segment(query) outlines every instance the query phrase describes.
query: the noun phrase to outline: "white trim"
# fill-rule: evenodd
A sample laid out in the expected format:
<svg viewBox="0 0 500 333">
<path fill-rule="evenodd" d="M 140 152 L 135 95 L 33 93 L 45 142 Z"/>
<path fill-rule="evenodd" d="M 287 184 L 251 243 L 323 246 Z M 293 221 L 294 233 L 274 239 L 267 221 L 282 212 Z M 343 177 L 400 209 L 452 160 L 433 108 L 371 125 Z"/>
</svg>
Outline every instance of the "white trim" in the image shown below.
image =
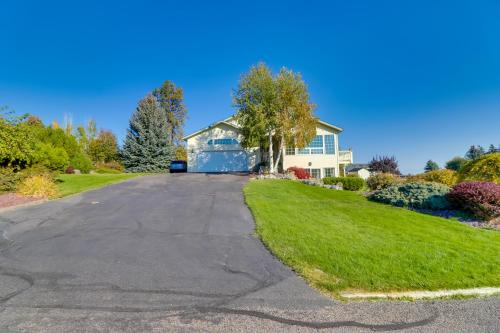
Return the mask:
<svg viewBox="0 0 500 333">
<path fill-rule="evenodd" d="M 222 123 L 230 126 L 234 128 L 239 129 L 239 126 L 238 126 L 229 122 L 236 117 L 234 115 L 224 119 L 211 124 L 206 127 L 192 133 L 181 138 L 185 141 L 192 137 L 197 135 L 214 127 Z M 341 128 L 321 120 L 318 118 L 316 118 L 316 121 L 320 124 L 324 126 L 329 127 L 337 131 L 338 133 L 343 131 L 343 129 Z"/>
</svg>

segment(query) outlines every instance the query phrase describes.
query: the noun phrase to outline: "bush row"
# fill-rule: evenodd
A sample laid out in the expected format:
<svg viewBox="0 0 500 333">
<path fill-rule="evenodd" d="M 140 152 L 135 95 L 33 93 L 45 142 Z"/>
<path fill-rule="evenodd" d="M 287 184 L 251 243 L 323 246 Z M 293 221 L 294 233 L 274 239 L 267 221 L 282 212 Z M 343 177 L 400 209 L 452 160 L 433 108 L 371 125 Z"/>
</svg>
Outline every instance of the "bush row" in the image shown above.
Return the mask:
<svg viewBox="0 0 500 333">
<path fill-rule="evenodd" d="M 446 209 L 449 205 L 445 195 L 450 191 L 450 188 L 444 185 L 436 183 L 430 183 L 415 182 L 398 185 L 394 185 L 377 191 L 370 195 L 370 199 L 375 201 L 389 204 L 400 207 L 406 207 L 420 209 Z"/>
<path fill-rule="evenodd" d="M 333 185 L 342 184 L 342 188 L 346 190 L 352 191 L 356 191 L 360 190 L 365 186 L 365 182 L 362 178 L 356 177 L 326 177 L 322 179 L 324 184 L 327 185 Z"/>
<path fill-rule="evenodd" d="M 487 221 L 500 217 L 500 185 L 490 182 L 464 182 L 456 185 L 452 188 L 442 184 L 429 182 L 412 182 L 396 185 L 392 185 L 376 191 L 369 196 L 370 200 L 389 204 L 400 207 L 406 207 L 418 209 L 425 209 L 440 210 L 452 208 L 461 210 Z"/>
</svg>

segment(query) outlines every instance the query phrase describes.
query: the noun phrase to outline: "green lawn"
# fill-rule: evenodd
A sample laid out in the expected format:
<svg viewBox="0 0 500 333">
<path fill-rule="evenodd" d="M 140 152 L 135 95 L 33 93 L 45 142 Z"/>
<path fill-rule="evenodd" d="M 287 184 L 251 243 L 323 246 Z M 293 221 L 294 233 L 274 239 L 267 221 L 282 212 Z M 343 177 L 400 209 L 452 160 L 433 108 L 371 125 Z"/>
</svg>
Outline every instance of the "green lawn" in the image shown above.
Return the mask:
<svg viewBox="0 0 500 333">
<path fill-rule="evenodd" d="M 124 173 L 119 174 L 62 174 L 57 177 L 57 183 L 59 190 L 59 197 L 61 197 L 88 190 L 99 188 L 110 184 L 115 183 L 142 175 L 143 174 Z"/>
<path fill-rule="evenodd" d="M 475 229 L 457 222 L 369 201 L 359 194 L 346 191 L 335 191 L 284 180 L 255 180 L 248 183 L 244 190 L 246 201 L 255 216 L 258 234 L 273 253 L 316 287 L 335 295 L 342 290 L 384 291 L 452 289 L 485 286 L 500 286 L 500 231 Z"/>
</svg>

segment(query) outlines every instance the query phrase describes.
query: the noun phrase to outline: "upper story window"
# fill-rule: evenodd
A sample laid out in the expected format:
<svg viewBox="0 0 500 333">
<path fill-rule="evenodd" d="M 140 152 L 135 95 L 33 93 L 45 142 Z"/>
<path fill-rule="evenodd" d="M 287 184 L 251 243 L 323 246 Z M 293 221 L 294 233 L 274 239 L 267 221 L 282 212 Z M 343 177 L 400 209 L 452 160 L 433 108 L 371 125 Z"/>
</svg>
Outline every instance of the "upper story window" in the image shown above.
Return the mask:
<svg viewBox="0 0 500 333">
<path fill-rule="evenodd" d="M 293 147 L 287 147 L 285 151 L 285 154 L 288 155 L 295 155 L 295 148 Z"/>
<path fill-rule="evenodd" d="M 298 154 L 300 155 L 317 154 L 322 154 L 324 153 L 323 144 L 323 136 L 321 135 L 316 135 L 309 145 L 310 146 L 298 150 Z"/>
<path fill-rule="evenodd" d="M 224 138 L 222 139 L 212 139 L 208 140 L 207 144 L 210 145 L 230 145 L 234 144 L 235 145 L 240 143 L 235 139 L 228 138 Z"/>
<path fill-rule="evenodd" d="M 326 135 L 324 136 L 325 146 L 325 154 L 335 154 L 334 135 Z"/>
</svg>

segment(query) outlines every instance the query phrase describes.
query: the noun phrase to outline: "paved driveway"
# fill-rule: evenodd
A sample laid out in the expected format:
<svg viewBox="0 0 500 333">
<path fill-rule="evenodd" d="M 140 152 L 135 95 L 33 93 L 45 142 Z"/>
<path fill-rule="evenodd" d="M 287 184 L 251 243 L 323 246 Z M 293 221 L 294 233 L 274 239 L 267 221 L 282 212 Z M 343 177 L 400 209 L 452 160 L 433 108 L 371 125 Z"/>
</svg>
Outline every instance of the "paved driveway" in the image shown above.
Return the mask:
<svg viewBox="0 0 500 333">
<path fill-rule="evenodd" d="M 241 190 L 247 180 L 246 176 L 228 175 L 178 174 L 179 175 L 142 177 L 102 189 L 44 204 L 0 213 L 0 228 L 5 236 L 0 242 L 0 331 L 117 331 L 237 331 L 290 330 L 305 331 L 319 329 L 357 331 L 385 330 L 432 331 L 493 331 L 499 328 L 499 298 L 438 302 L 376 302 L 341 304 L 327 299 L 310 288 L 272 256 L 254 236 L 254 224 L 250 213 L 244 203 Z"/>
</svg>

